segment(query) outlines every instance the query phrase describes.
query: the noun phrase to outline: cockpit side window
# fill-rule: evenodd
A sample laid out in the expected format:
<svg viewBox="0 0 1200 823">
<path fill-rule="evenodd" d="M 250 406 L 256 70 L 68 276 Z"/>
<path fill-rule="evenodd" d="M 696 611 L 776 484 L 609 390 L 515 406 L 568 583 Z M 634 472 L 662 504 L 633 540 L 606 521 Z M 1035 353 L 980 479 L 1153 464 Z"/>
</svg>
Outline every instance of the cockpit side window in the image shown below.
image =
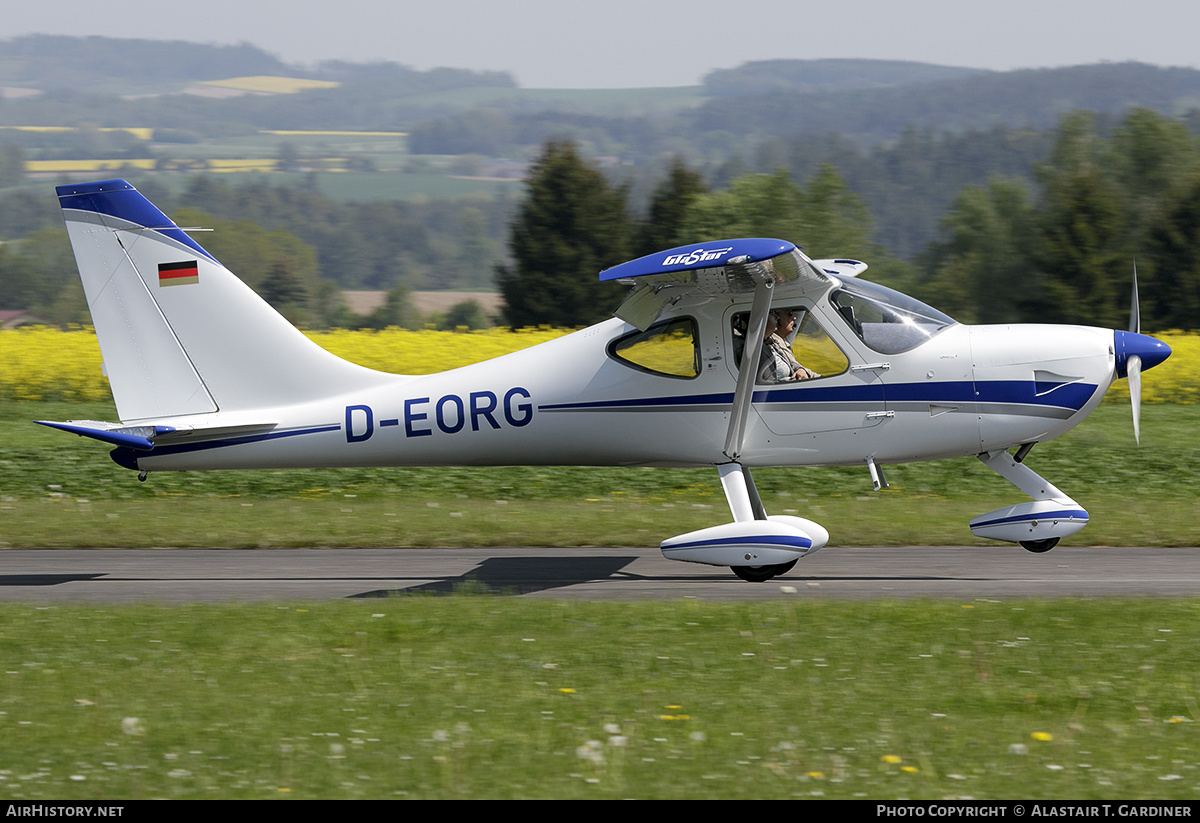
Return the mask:
<svg viewBox="0 0 1200 823">
<path fill-rule="evenodd" d="M 864 281 L 848 281 L 830 294 L 829 300 L 839 315 L 862 341 L 873 350 L 883 354 L 897 354 L 916 347 L 948 326 L 956 324 L 953 319 L 917 300 L 882 286 Z"/>
<path fill-rule="evenodd" d="M 668 322 L 657 324 L 642 332 L 634 332 L 612 342 L 609 346 L 609 355 L 624 365 L 658 375 L 680 378 L 692 378 L 700 374 L 697 324 L 692 318 L 678 318 Z"/>
<path fill-rule="evenodd" d="M 767 338 L 760 351 L 757 384 L 767 384 L 816 379 L 833 376 L 845 372 L 849 365 L 848 359 L 824 331 L 812 313 L 803 307 L 773 307 L 768 319 Z M 732 321 L 735 365 L 740 368 L 742 354 L 745 349 L 749 312 L 734 314 Z M 751 348 L 759 350 L 756 342 Z"/>
</svg>

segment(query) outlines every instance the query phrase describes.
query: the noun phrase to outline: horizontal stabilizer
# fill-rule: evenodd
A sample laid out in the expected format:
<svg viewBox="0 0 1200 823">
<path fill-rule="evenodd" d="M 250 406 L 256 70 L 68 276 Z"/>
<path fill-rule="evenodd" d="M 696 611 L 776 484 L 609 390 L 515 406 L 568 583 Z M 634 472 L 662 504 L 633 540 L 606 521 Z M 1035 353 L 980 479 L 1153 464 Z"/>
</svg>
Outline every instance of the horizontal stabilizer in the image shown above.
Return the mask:
<svg viewBox="0 0 1200 823">
<path fill-rule="evenodd" d="M 158 445 L 173 445 L 183 442 L 201 442 L 212 439 L 270 431 L 276 427 L 276 423 L 264 423 L 214 427 L 170 426 L 153 424 L 128 426 L 118 423 L 99 421 L 82 420 L 78 421 L 34 421 L 41 425 L 94 439 L 109 444 L 133 449 L 139 451 L 151 451 Z"/>
<path fill-rule="evenodd" d="M 168 427 L 142 426 L 127 426 L 99 421 L 67 421 L 63 422 L 45 421 L 34 421 L 38 424 L 94 439 L 114 445 L 126 447 L 141 451 L 153 450 L 154 444 L 151 438 L 158 433 L 156 429 Z"/>
</svg>

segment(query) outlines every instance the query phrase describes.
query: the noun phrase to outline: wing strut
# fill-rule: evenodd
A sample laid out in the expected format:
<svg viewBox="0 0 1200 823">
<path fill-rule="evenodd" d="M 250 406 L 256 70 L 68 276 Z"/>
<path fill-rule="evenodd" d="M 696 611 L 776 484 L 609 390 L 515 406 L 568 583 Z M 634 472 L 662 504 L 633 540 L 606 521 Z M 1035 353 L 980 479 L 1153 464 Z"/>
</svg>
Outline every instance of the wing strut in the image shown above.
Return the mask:
<svg viewBox="0 0 1200 823">
<path fill-rule="evenodd" d="M 754 382 L 762 349 L 767 317 L 773 293 L 774 279 L 764 266 L 751 264 L 746 268 L 757 283 L 743 351 L 724 449 L 724 454 L 732 460 L 737 460 L 741 455 L 747 420 L 753 397 Z"/>
</svg>

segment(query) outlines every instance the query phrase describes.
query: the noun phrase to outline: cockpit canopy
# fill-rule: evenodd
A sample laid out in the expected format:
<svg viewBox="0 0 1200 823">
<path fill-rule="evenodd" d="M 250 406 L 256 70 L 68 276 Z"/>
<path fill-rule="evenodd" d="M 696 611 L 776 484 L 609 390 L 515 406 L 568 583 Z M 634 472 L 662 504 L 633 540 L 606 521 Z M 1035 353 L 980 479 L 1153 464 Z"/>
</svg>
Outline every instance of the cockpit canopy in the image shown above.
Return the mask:
<svg viewBox="0 0 1200 823">
<path fill-rule="evenodd" d="M 956 321 L 943 313 L 913 298 L 878 284 L 854 279 L 842 281 L 839 286 L 831 291 L 828 299 L 839 315 L 869 348 L 883 354 L 897 354 L 916 347 Z"/>
</svg>

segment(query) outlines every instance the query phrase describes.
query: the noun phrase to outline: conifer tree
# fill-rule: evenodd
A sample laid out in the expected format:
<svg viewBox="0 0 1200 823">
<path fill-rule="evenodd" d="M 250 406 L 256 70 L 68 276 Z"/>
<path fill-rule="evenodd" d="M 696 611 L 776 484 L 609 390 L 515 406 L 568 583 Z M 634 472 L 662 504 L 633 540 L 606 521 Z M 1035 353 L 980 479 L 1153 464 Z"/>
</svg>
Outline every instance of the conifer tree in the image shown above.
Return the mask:
<svg viewBox="0 0 1200 823">
<path fill-rule="evenodd" d="M 653 193 L 646 221 L 640 226 L 634 256 L 642 256 L 691 242 L 699 242 L 712 238 L 696 237 L 685 237 L 681 233 L 688 210 L 697 197 L 706 193 L 708 189 L 703 177 L 700 173 L 688 167 L 680 157 L 676 156 L 666 177 Z"/>
<path fill-rule="evenodd" d="M 506 304 L 505 319 L 512 328 L 541 324 L 578 327 L 609 318 L 619 303 L 624 287 L 599 281 L 599 271 L 630 258 L 630 228 L 624 188 L 611 185 L 597 168 L 583 160 L 572 142 L 549 141 L 533 167 L 527 183 L 527 194 L 510 229 L 510 248 L 514 263 L 511 267 L 498 267 L 497 280 Z"/>
<path fill-rule="evenodd" d="M 1182 196 L 1167 208 L 1161 219 L 1150 231 L 1146 242 L 1149 252 L 1148 259 L 1140 260 L 1139 270 L 1148 274 L 1142 282 L 1142 322 L 1144 327 L 1151 329 L 1177 328 L 1194 329 L 1200 327 L 1200 176 L 1194 176 Z"/>
</svg>

